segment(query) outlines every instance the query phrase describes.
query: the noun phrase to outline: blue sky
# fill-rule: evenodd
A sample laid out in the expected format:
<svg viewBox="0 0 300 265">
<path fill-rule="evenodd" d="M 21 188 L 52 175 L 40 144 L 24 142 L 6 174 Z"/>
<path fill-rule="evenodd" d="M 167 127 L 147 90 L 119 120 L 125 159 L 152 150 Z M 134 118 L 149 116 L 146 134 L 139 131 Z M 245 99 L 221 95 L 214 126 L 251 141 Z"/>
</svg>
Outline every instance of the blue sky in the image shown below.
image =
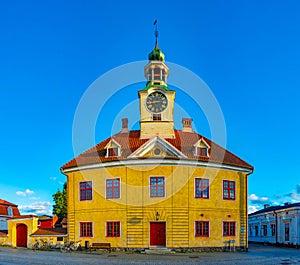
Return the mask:
<svg viewBox="0 0 300 265">
<path fill-rule="evenodd" d="M 217 99 L 224 115 L 227 132 L 227 144 L 226 148 L 254 166 L 256 171 L 249 177 L 249 206 L 251 212 L 266 203 L 277 204 L 300 201 L 299 151 L 300 147 L 299 93 L 300 85 L 300 1 L 278 1 L 164 1 L 158 2 L 124 1 L 24 1 L 1 1 L 0 8 L 0 80 L 1 98 L 0 111 L 1 115 L 0 132 L 1 139 L 0 182 L 0 198 L 16 203 L 23 213 L 49 213 L 52 209 L 52 195 L 66 181 L 59 168 L 73 157 L 72 136 L 73 119 L 79 101 L 92 82 L 111 69 L 130 62 L 145 60 L 154 46 L 153 21 L 159 19 L 159 45 L 166 55 L 166 60 L 183 66 L 200 76 L 207 84 Z M 109 136 L 115 117 L 126 103 L 136 99 L 139 85 L 116 94 L 107 104 L 99 116 L 96 132 L 96 142 Z M 209 129 L 204 119 L 193 117 L 198 132 L 209 137 Z M 178 91 L 176 101 L 183 106 L 184 95 Z M 188 113 L 193 111 L 191 102 L 187 107 Z"/>
</svg>

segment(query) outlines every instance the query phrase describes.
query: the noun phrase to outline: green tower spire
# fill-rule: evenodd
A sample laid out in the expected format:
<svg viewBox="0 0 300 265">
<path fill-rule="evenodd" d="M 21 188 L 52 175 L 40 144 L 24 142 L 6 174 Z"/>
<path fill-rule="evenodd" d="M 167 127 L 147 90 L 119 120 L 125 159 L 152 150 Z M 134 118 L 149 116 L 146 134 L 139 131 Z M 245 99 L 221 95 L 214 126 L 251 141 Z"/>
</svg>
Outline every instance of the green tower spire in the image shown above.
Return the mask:
<svg viewBox="0 0 300 265">
<path fill-rule="evenodd" d="M 158 36 L 159 34 L 157 28 L 157 20 L 154 21 L 155 29 L 155 34 L 154 32 L 156 39 L 155 48 L 149 53 L 148 58 L 151 61 L 159 61 L 164 62 L 165 58 L 165 56 L 163 52 L 158 48 Z"/>
</svg>

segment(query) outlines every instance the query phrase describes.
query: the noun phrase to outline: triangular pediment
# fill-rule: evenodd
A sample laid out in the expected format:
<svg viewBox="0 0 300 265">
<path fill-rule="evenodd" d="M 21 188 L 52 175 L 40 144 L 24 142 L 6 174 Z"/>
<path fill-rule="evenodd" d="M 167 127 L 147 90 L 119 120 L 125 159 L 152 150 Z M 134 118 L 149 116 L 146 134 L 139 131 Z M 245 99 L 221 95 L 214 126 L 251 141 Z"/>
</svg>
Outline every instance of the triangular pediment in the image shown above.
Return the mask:
<svg viewBox="0 0 300 265">
<path fill-rule="evenodd" d="M 210 149 L 210 146 L 203 138 L 202 136 L 194 145 L 196 147 L 205 147 L 209 149 Z"/>
<path fill-rule="evenodd" d="M 105 149 L 110 148 L 120 148 L 121 146 L 115 139 L 111 138 L 111 140 L 106 144 Z"/>
<path fill-rule="evenodd" d="M 162 138 L 158 136 L 151 138 L 150 140 L 145 143 L 129 156 L 128 158 L 151 158 L 149 157 L 156 158 L 163 158 L 167 157 L 172 158 L 187 158 L 182 152 L 168 142 Z"/>
</svg>

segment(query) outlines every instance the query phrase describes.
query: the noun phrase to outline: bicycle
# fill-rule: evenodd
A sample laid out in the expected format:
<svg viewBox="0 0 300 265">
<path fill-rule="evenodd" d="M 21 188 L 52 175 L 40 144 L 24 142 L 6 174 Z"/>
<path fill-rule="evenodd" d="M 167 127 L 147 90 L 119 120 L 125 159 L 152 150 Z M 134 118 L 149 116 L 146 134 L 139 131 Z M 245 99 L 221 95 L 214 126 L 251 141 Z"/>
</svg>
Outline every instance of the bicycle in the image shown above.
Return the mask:
<svg viewBox="0 0 300 265">
<path fill-rule="evenodd" d="M 71 241 L 69 242 L 63 244 L 65 245 L 62 245 L 60 249 L 62 253 L 69 252 L 73 252 L 81 249 L 81 245 L 80 242 L 82 241 L 75 241 L 77 242 Z"/>
</svg>

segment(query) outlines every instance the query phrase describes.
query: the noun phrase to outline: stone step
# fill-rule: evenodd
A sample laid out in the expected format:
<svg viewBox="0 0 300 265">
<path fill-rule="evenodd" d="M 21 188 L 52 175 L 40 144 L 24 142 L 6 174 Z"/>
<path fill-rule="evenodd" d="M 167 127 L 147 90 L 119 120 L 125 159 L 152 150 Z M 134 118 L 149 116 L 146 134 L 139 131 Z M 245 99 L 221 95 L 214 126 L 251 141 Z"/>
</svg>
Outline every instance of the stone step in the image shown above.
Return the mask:
<svg viewBox="0 0 300 265">
<path fill-rule="evenodd" d="M 148 254 L 161 254 L 159 255 L 165 254 L 176 253 L 170 249 L 169 249 L 165 247 L 161 247 L 157 246 L 159 247 L 150 247 L 149 249 L 145 249 L 145 253 Z"/>
</svg>

